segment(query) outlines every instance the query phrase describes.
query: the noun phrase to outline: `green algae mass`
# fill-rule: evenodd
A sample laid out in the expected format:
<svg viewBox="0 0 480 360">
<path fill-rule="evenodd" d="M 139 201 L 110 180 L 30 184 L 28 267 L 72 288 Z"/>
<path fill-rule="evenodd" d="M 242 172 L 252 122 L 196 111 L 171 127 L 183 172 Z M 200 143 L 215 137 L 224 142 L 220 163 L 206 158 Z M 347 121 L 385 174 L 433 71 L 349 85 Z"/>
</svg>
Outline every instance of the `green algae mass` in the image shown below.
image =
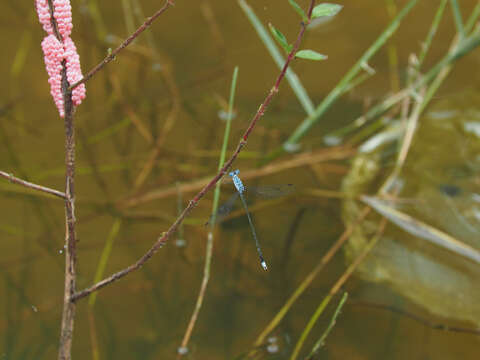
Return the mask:
<svg viewBox="0 0 480 360">
<path fill-rule="evenodd" d="M 436 102 L 419 121 L 413 142 L 406 161 L 397 182 L 401 189 L 396 209 L 444 232 L 475 249 L 480 251 L 480 94 L 469 93 L 456 96 Z M 432 313 L 447 318 L 472 322 L 480 326 L 480 264 L 474 262 L 431 243 L 411 235 L 395 225 L 389 223 L 383 236 L 359 268 L 357 274 L 364 280 L 387 284 L 396 292 Z M 375 194 L 395 165 L 398 139 L 386 142 L 367 152 L 360 152 L 353 160 L 351 168 L 342 185 L 343 191 L 352 199 L 361 194 Z M 347 261 L 355 259 L 377 231 L 381 216 L 375 214 L 369 216 L 361 225 L 356 227 L 345 249 Z M 347 226 L 356 220 L 364 204 L 354 200 L 344 200 L 342 214 L 344 222 Z"/>
</svg>

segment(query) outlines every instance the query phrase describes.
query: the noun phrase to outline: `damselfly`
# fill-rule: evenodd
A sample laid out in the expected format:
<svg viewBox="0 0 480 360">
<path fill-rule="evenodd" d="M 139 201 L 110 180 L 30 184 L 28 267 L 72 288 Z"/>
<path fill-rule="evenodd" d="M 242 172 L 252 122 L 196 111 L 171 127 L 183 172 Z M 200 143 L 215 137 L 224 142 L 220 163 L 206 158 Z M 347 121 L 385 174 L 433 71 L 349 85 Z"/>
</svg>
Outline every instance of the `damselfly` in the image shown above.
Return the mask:
<svg viewBox="0 0 480 360">
<path fill-rule="evenodd" d="M 292 184 L 255 187 L 246 187 L 238 176 L 239 172 L 238 169 L 229 173 L 237 192 L 230 197 L 224 204 L 220 206 L 216 214 L 210 218 L 207 224 L 212 223 L 213 219 L 215 219 L 215 223 L 222 221 L 232 210 L 239 196 L 246 213 L 253 237 L 255 241 L 257 250 L 260 260 L 261 265 L 264 270 L 268 269 L 266 261 L 264 259 L 260 244 L 254 227 L 252 218 L 249 212 L 246 200 L 246 196 L 251 193 L 267 198 L 272 198 L 288 194 L 294 191 L 294 187 Z"/>
</svg>

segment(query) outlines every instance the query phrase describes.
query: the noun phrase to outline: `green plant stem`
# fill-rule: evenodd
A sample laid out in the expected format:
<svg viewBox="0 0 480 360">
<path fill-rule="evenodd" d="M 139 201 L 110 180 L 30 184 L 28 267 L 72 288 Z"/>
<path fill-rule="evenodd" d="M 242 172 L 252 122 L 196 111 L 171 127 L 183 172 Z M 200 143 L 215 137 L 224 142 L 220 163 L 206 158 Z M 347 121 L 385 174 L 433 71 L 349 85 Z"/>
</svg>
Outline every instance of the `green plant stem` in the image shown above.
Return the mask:
<svg viewBox="0 0 480 360">
<path fill-rule="evenodd" d="M 102 278 L 112 250 L 113 248 L 113 244 L 120 230 L 121 225 L 122 221 L 121 219 L 116 219 L 113 224 L 107 238 L 98 263 L 94 278 L 94 282 L 99 282 Z M 89 298 L 88 305 L 93 308 L 95 304 L 96 300 L 96 293 Z"/>
<path fill-rule="evenodd" d="M 320 349 L 325 343 L 325 341 L 327 337 L 335 325 L 338 317 L 348 297 L 348 293 L 346 292 L 345 292 L 342 297 L 327 328 L 319 339 L 314 345 L 311 352 L 310 353 L 307 357 L 307 359 L 312 359 L 313 357 Z"/>
<path fill-rule="evenodd" d="M 124 18 L 126 29 L 129 34 L 134 32 L 135 30 L 132 7 L 130 0 L 121 0 L 122 7 Z"/>
<path fill-rule="evenodd" d="M 307 325 L 304 329 L 299 339 L 296 344 L 293 352 L 289 360 L 295 360 L 298 356 L 301 349 L 307 337 L 311 331 L 316 322 L 327 306 L 331 300 L 333 296 L 332 294 L 328 294 L 322 301 L 310 319 Z"/>
<path fill-rule="evenodd" d="M 312 115 L 307 117 L 296 129 L 283 145 L 283 150 L 294 148 L 298 147 L 297 142 L 310 130 L 312 126 L 316 124 L 323 115 L 338 98 L 343 93 L 343 89 L 351 82 L 362 69 L 363 64 L 368 62 L 373 55 L 379 50 L 398 28 L 401 22 L 417 2 L 419 0 L 410 0 L 405 7 L 401 10 L 397 16 L 389 25 L 379 37 L 346 74 L 335 87 L 317 107 Z"/>
<path fill-rule="evenodd" d="M 394 92 L 398 91 L 400 88 L 400 82 L 398 74 L 398 68 L 399 64 L 397 48 L 393 40 L 387 47 L 389 66 L 391 91 Z M 390 19 L 394 19 L 397 14 L 397 7 L 394 0 L 386 0 L 386 6 L 388 14 Z"/>
<path fill-rule="evenodd" d="M 358 217 L 342 234 L 336 242 L 332 245 L 312 271 L 306 276 L 300 285 L 296 288 L 294 292 L 257 338 L 253 346 L 257 348 L 263 344 L 267 336 L 277 327 L 293 305 L 311 284 L 316 277 L 326 265 L 341 248 L 343 245 L 349 238 L 354 230 L 365 218 L 369 214 L 370 210 L 369 208 L 365 208 L 366 210 L 362 211 Z"/>
<path fill-rule="evenodd" d="M 467 22 L 465 26 L 465 33 L 468 34 L 470 33 L 475 25 L 477 20 L 480 15 L 480 3 L 477 3 L 477 4 L 471 13 L 471 15 Z"/>
<path fill-rule="evenodd" d="M 97 34 L 97 38 L 103 42 L 106 38 L 107 34 L 105 23 L 101 15 L 100 8 L 99 10 L 98 0 L 89 0 L 87 5 L 88 9 L 88 13 L 90 16 L 95 26 L 95 29 Z"/>
<path fill-rule="evenodd" d="M 442 0 L 437 10 L 433 21 L 430 27 L 429 32 L 425 40 L 422 44 L 421 51 L 418 57 L 418 64 L 417 69 L 420 69 L 431 45 L 433 39 L 438 29 L 441 19 L 442 19 L 447 2 L 447 0 Z"/>
<path fill-rule="evenodd" d="M 220 181 L 215 186 L 212 210 L 212 218 L 210 222 L 210 228 L 207 237 L 207 241 L 204 270 L 202 282 L 193 313 L 188 325 L 181 344 L 181 348 L 187 349 L 190 338 L 201 308 L 210 276 L 211 263 L 213 250 L 215 219 L 219 201 L 220 193 Z M 223 142 L 218 167 L 218 171 L 222 170 L 226 156 L 226 151 L 228 146 L 228 142 L 233 114 L 233 108 L 238 72 L 238 65 L 234 70 L 231 83 L 229 103 Z M 182 353 L 178 352 L 178 357 L 179 359 Z"/>
<path fill-rule="evenodd" d="M 461 41 L 465 36 L 465 29 L 463 23 L 461 14 L 457 0 L 450 0 L 450 2 L 452 9 L 454 19 L 458 34 L 459 34 Z"/>
<path fill-rule="evenodd" d="M 363 261 L 380 239 L 386 224 L 386 220 L 384 218 L 379 226 L 376 233 L 357 258 L 349 266 L 337 281 L 319 305 L 307 324 L 295 346 L 291 356 L 289 360 L 295 360 L 298 356 L 305 342 L 313 327 L 324 310 L 331 300 L 350 277 L 357 268 Z"/>
<path fill-rule="evenodd" d="M 473 32 L 470 36 L 462 41 L 458 45 L 457 40 L 454 40 L 449 52 L 432 68 L 421 78 L 409 87 L 388 98 L 383 102 L 371 109 L 366 114 L 354 121 L 354 127 L 357 128 L 369 120 L 379 115 L 397 103 L 402 100 L 412 92 L 416 90 L 437 76 L 441 72 L 446 72 L 445 68 L 450 68 L 452 63 L 480 44 L 480 38 L 478 32 Z M 468 33 L 473 27 L 473 26 L 480 15 L 480 2 L 474 9 L 469 19 L 465 28 Z M 427 90 L 425 99 L 427 104 L 433 94 L 435 88 L 438 88 L 442 80 L 438 79 L 433 81 L 437 82 L 437 84 Z"/>
<path fill-rule="evenodd" d="M 351 131 L 362 126 L 372 119 L 377 117 L 414 92 L 420 87 L 426 84 L 430 81 L 444 68 L 460 58 L 477 46 L 480 45 L 480 34 L 475 34 L 465 39 L 454 49 L 443 58 L 423 76 L 410 86 L 389 97 L 382 102 L 371 109 L 365 114 L 355 120 L 352 124 L 348 126 L 349 130 Z"/>
</svg>

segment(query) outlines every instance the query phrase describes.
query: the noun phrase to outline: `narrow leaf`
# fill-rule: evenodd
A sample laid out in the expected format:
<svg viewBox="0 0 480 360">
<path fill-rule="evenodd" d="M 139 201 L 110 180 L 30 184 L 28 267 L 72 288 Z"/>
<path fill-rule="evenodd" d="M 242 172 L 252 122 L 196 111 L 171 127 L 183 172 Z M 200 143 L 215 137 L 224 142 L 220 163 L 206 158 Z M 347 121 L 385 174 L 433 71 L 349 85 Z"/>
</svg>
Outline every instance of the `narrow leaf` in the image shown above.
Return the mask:
<svg viewBox="0 0 480 360">
<path fill-rule="evenodd" d="M 301 17 L 304 22 L 307 22 L 308 20 L 308 19 L 305 13 L 301 7 L 293 0 L 288 0 L 290 4 L 294 9 Z"/>
<path fill-rule="evenodd" d="M 480 252 L 476 249 L 458 240 L 443 232 L 391 207 L 379 198 L 367 196 L 362 196 L 361 200 L 382 215 L 407 232 L 413 235 L 431 242 L 432 243 L 475 262 L 480 265 Z"/>
<path fill-rule="evenodd" d="M 246 0 L 237 0 L 240 7 L 244 12 L 247 18 L 255 30 L 258 36 L 265 46 L 280 70 L 284 68 L 285 60 L 281 53 L 281 50 L 276 46 L 276 42 L 269 33 L 269 32 L 256 15 L 252 8 L 247 4 Z M 306 90 L 302 84 L 297 74 L 289 67 L 286 72 L 286 78 L 289 84 L 303 108 L 308 115 L 312 114 L 314 110 L 314 105 Z"/>
<path fill-rule="evenodd" d="M 295 57 L 305 59 L 317 61 L 324 60 L 328 58 L 327 56 L 319 53 L 313 50 L 299 50 L 295 55 Z"/>
<path fill-rule="evenodd" d="M 312 15 L 312 19 L 320 17 L 324 17 L 326 16 L 330 17 L 335 15 L 341 10 L 343 6 L 341 5 L 329 3 L 324 3 L 316 6 L 313 10 Z"/>
<path fill-rule="evenodd" d="M 269 28 L 271 32 L 274 37 L 284 50 L 287 54 L 291 51 L 292 47 L 293 46 L 289 45 L 287 41 L 285 36 L 277 29 L 270 23 L 269 24 Z"/>
</svg>

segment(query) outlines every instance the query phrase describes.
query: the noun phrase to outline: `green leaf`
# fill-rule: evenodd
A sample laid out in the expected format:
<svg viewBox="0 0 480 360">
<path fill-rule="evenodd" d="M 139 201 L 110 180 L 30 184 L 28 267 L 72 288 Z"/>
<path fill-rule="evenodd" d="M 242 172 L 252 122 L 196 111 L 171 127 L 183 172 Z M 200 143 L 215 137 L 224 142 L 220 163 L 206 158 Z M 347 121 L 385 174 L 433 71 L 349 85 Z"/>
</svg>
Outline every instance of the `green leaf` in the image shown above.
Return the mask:
<svg viewBox="0 0 480 360">
<path fill-rule="evenodd" d="M 290 4 L 299 15 L 301 16 L 303 21 L 306 22 L 308 21 L 308 19 L 305 13 L 301 7 L 293 0 L 288 0 Z"/>
<path fill-rule="evenodd" d="M 312 12 L 312 19 L 320 17 L 326 17 L 326 16 L 330 17 L 335 15 L 344 7 L 341 5 L 329 3 L 324 3 L 316 6 L 315 7 Z"/>
<path fill-rule="evenodd" d="M 305 59 L 317 61 L 324 60 L 328 58 L 327 56 L 319 53 L 313 50 L 299 50 L 295 55 L 295 57 Z"/>
<path fill-rule="evenodd" d="M 268 25 L 270 30 L 274 37 L 284 50 L 287 54 L 292 50 L 292 46 L 289 44 L 288 43 L 285 36 L 277 29 L 270 23 Z"/>
</svg>

